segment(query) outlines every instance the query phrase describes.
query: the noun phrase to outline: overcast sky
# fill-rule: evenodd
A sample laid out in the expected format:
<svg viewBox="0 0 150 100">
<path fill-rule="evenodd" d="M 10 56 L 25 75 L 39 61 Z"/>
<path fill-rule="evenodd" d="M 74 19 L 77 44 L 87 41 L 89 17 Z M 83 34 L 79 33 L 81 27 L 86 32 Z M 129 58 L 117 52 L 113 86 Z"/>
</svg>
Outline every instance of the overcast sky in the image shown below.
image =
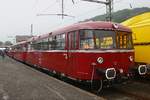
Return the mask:
<svg viewBox="0 0 150 100">
<path fill-rule="evenodd" d="M 74 0 L 75 4 L 72 3 L 72 0 L 64 0 L 64 12 L 69 15 L 74 16 L 76 16 L 74 18 L 70 17 L 66 17 L 62 20 L 60 16 L 37 16 L 37 14 L 54 14 L 61 13 L 61 0 L 0 0 L 0 41 L 4 41 L 9 40 L 13 41 L 16 35 L 30 35 L 30 27 L 32 23 L 34 28 L 33 32 L 35 36 L 36 35 L 47 33 L 52 31 L 53 30 L 63 26 L 78 22 L 79 21 L 84 20 L 88 18 L 90 18 L 96 15 L 104 14 L 105 12 L 105 6 L 102 4 L 91 3 L 80 0 Z M 133 8 L 140 7 L 150 7 L 150 0 L 114 0 L 114 11 L 121 10 L 121 9 L 130 8 L 130 4 L 131 4 Z M 106 0 L 102 0 L 100 1 L 104 1 Z"/>
</svg>

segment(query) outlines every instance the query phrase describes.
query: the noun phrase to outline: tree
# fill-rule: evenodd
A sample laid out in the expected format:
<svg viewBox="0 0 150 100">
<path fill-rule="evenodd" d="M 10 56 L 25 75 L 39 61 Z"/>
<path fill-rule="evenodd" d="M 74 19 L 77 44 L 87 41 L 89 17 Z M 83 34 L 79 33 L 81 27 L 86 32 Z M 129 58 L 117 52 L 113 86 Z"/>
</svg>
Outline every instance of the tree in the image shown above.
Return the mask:
<svg viewBox="0 0 150 100">
<path fill-rule="evenodd" d="M 6 41 L 4 44 L 6 45 L 4 46 L 8 46 L 12 45 L 11 41 Z"/>
<path fill-rule="evenodd" d="M 0 47 L 3 46 L 3 42 L 1 40 L 0 43 Z"/>
<path fill-rule="evenodd" d="M 146 12 L 150 12 L 150 8 L 146 7 L 142 7 L 142 8 L 126 9 L 120 10 L 116 12 L 113 12 L 112 15 L 112 21 L 114 22 L 118 22 L 119 23 L 124 21 L 132 17 Z M 102 14 L 104 15 L 99 15 L 89 19 L 84 20 L 86 21 L 90 20 L 97 21 L 105 21 L 106 15 L 107 14 Z"/>
</svg>

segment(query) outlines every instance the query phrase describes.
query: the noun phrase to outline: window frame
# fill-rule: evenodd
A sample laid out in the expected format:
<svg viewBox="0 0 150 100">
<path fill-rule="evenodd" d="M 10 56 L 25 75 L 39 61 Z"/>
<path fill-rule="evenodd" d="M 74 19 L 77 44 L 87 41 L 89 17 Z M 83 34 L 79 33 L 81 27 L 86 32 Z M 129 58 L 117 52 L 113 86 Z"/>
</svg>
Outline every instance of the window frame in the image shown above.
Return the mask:
<svg viewBox="0 0 150 100">
<path fill-rule="evenodd" d="M 132 34 L 131 32 L 116 30 L 108 30 L 94 29 L 82 29 L 80 30 L 79 31 L 79 35 L 78 33 L 79 37 L 79 41 L 78 39 L 79 43 L 79 49 L 82 50 L 97 50 L 98 49 L 103 50 L 116 49 L 133 49 L 133 45 Z M 112 35 L 113 39 L 113 45 L 112 46 L 114 47 L 110 48 L 103 48 L 99 47 L 101 48 L 96 48 L 96 38 L 95 40 L 96 36 L 95 33 L 96 35 L 95 30 L 106 31 L 110 31 L 114 32 L 114 35 Z M 83 31 L 84 30 L 93 30 L 93 34 L 95 34 L 93 36 L 94 48 L 90 49 L 91 48 L 85 49 L 81 48 L 81 43 L 80 45 L 81 41 L 81 36 L 80 38 L 81 31 Z M 125 33 L 127 38 L 126 37 L 126 41 L 130 41 L 128 40 L 130 36 L 131 40 L 130 38 L 131 45 L 130 43 L 131 48 L 129 48 L 129 47 L 126 43 L 126 48 L 119 48 L 118 46 L 118 42 L 117 37 L 119 33 L 124 32 Z"/>
<path fill-rule="evenodd" d="M 128 49 L 129 50 L 134 48 L 133 43 L 133 41 L 132 32 L 120 31 L 115 31 L 116 33 L 116 39 L 117 49 Z M 123 33 L 122 37 L 125 33 L 126 37 L 126 48 L 120 48 L 120 41 L 119 44 L 117 39 L 118 35 L 120 36 L 122 35 L 119 33 Z M 130 39 L 131 44 L 130 45 L 131 47 L 129 49 L 128 44 L 128 43 Z M 128 38 L 130 37 L 131 39 Z M 124 38 L 124 37 L 123 36 L 123 38 Z"/>
<path fill-rule="evenodd" d="M 70 50 L 77 50 L 79 47 L 79 30 L 73 30 L 75 31 L 71 31 L 67 33 L 67 49 Z M 70 38 L 70 36 L 71 36 L 71 37 Z M 74 39 L 74 37 L 75 37 L 75 38 Z"/>
</svg>

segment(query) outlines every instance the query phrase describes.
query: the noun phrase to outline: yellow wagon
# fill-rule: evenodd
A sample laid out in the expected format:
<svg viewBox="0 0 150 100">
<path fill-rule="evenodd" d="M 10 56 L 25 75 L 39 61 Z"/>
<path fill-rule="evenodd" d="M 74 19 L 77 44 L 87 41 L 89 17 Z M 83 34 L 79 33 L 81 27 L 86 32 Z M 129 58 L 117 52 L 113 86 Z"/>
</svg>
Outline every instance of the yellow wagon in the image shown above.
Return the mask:
<svg viewBox="0 0 150 100">
<path fill-rule="evenodd" d="M 144 13 L 140 15 L 138 15 L 123 22 L 122 24 L 131 28 L 133 33 L 133 39 L 135 51 L 135 62 L 140 63 L 145 63 L 149 65 L 150 65 L 150 12 L 146 12 L 148 13 Z"/>
</svg>

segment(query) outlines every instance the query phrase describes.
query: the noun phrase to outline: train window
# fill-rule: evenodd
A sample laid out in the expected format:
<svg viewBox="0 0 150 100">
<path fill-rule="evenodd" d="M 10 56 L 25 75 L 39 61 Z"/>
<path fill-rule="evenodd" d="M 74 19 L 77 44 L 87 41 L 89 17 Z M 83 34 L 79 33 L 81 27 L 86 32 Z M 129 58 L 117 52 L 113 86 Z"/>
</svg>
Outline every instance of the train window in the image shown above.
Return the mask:
<svg viewBox="0 0 150 100">
<path fill-rule="evenodd" d="M 20 45 L 16 45 L 15 47 L 16 51 L 21 51 L 21 46 Z"/>
<path fill-rule="evenodd" d="M 23 44 L 22 47 L 22 51 L 27 51 L 27 44 Z"/>
<path fill-rule="evenodd" d="M 69 46 L 68 44 L 70 50 L 71 49 L 76 49 L 77 47 L 77 31 L 72 31 L 74 32 L 69 32 L 68 37 L 69 35 L 69 40 L 68 42 Z"/>
<path fill-rule="evenodd" d="M 36 49 L 35 47 L 36 50 L 41 50 L 41 46 L 42 48 L 41 43 L 42 42 L 39 42 L 35 44 Z"/>
<path fill-rule="evenodd" d="M 42 40 L 42 45 L 41 43 L 42 47 L 41 49 L 44 50 L 48 50 L 49 48 L 48 38 Z"/>
<path fill-rule="evenodd" d="M 80 49 L 93 49 L 94 47 L 94 37 L 93 39 L 94 35 L 92 30 L 80 30 Z"/>
<path fill-rule="evenodd" d="M 29 44 L 28 45 L 28 49 L 30 50 L 34 50 L 35 48 L 35 43 L 33 42 Z"/>
<path fill-rule="evenodd" d="M 115 36 L 115 32 L 113 31 L 95 30 L 81 30 L 80 33 L 80 49 L 111 49 L 116 47 Z"/>
<path fill-rule="evenodd" d="M 132 41 L 132 37 L 130 33 L 122 32 L 118 32 L 117 35 L 117 44 L 118 46 L 117 47 L 121 49 L 128 49 L 133 48 Z"/>
<path fill-rule="evenodd" d="M 100 49 L 98 48 L 103 49 L 111 49 L 116 47 L 115 38 L 115 32 L 113 31 L 106 31 L 100 30 L 96 30 L 94 31 L 95 35 L 95 45 L 96 43 L 95 48 Z"/>
<path fill-rule="evenodd" d="M 33 45 L 29 42 L 27 46 L 28 50 L 32 50 L 33 49 Z"/>
<path fill-rule="evenodd" d="M 27 45 L 25 44 L 19 44 L 15 46 L 14 49 L 14 50 L 22 52 L 27 51 Z"/>
<path fill-rule="evenodd" d="M 60 37 L 57 39 L 57 49 L 64 49 L 65 47 L 65 34 L 62 34 L 58 36 Z"/>
<path fill-rule="evenodd" d="M 64 50 L 65 48 L 65 34 L 58 34 L 60 35 L 53 36 L 51 40 L 49 40 L 49 45 L 51 50 L 56 50 L 54 49 L 59 50 Z"/>
<path fill-rule="evenodd" d="M 49 41 L 50 50 L 55 50 L 56 49 L 57 41 L 56 43 L 57 39 L 56 41 L 56 36 L 55 36 L 51 37 L 51 39 Z"/>
<path fill-rule="evenodd" d="M 49 49 L 52 50 L 52 37 L 49 37 L 49 38 L 48 42 L 49 40 L 48 46 L 49 44 Z"/>
<path fill-rule="evenodd" d="M 127 48 L 133 48 L 132 37 L 132 35 L 130 34 L 128 34 L 127 39 Z"/>
<path fill-rule="evenodd" d="M 31 47 L 30 45 L 30 50 L 41 50 L 42 48 L 42 41 L 34 41 L 30 43 Z"/>
</svg>

